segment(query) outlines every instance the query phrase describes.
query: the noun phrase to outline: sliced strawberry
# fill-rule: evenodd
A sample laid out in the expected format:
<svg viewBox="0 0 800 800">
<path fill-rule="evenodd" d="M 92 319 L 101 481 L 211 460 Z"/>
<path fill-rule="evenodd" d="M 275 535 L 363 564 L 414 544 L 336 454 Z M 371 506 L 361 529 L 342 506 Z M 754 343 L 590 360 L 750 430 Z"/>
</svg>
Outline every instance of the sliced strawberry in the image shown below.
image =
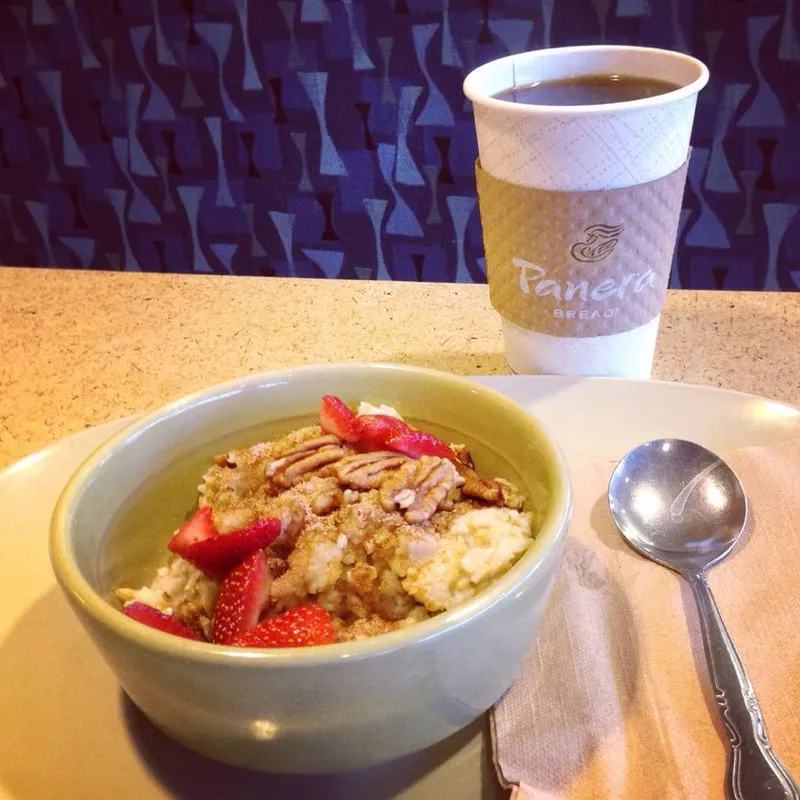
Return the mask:
<svg viewBox="0 0 800 800">
<path fill-rule="evenodd" d="M 228 644 L 240 634 L 249 630 L 255 626 L 268 597 L 271 579 L 264 552 L 258 549 L 249 556 L 238 566 L 231 571 L 220 583 L 214 609 L 212 625 L 212 642 L 220 644 Z"/>
<path fill-rule="evenodd" d="M 150 627 L 161 631 L 185 638 L 198 641 L 206 641 L 203 637 L 174 617 L 146 604 L 134 601 L 124 606 L 122 612 L 126 616 Z"/>
<path fill-rule="evenodd" d="M 242 528 L 225 534 L 220 534 L 177 549 L 170 543 L 169 548 L 213 579 L 220 580 L 252 553 L 267 546 L 279 535 L 281 526 L 279 520 L 271 518 L 257 520 Z"/>
<path fill-rule="evenodd" d="M 390 446 L 390 441 L 395 437 L 409 432 L 411 428 L 402 420 L 385 415 L 363 415 L 355 419 L 354 429 L 357 436 L 359 448 L 366 451 L 384 449 Z"/>
<path fill-rule="evenodd" d="M 198 542 L 217 536 L 218 532 L 213 522 L 212 511 L 208 505 L 197 509 L 190 519 L 186 521 L 174 535 L 168 545 L 168 549 L 182 556 L 182 550 Z"/>
<path fill-rule="evenodd" d="M 321 605 L 310 603 L 290 608 L 277 616 L 265 620 L 250 630 L 234 638 L 229 644 L 242 647 L 293 647 L 326 644 L 336 642 L 336 634 L 329 614 Z"/>
<path fill-rule="evenodd" d="M 455 455 L 449 446 L 431 434 L 421 430 L 410 430 L 393 438 L 387 445 L 388 449 L 402 453 L 412 458 L 418 458 L 424 455 L 451 459 L 455 459 Z"/>
<path fill-rule="evenodd" d="M 332 434 L 345 441 L 350 442 L 356 441 L 358 437 L 354 430 L 354 426 L 356 418 L 352 411 L 348 408 L 344 402 L 337 397 L 330 395 L 324 395 L 322 399 L 320 410 L 320 425 L 325 432 Z"/>
</svg>

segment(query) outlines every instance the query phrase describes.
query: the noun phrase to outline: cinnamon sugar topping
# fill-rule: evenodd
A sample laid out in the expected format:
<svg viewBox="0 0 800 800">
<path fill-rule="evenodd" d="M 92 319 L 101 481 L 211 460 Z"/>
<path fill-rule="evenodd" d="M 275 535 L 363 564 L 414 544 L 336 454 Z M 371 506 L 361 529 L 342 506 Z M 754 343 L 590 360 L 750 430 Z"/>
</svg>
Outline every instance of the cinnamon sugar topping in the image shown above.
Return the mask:
<svg viewBox="0 0 800 800">
<path fill-rule="evenodd" d="M 209 506 L 221 534 L 261 518 L 274 517 L 281 521 L 281 533 L 266 551 L 273 579 L 267 614 L 276 614 L 289 607 L 312 599 L 332 613 L 339 640 L 344 641 L 370 636 L 420 621 L 481 589 L 485 583 L 516 560 L 532 536 L 530 514 L 518 512 L 523 500 L 515 485 L 478 476 L 466 446 L 454 445 L 455 461 L 434 456 L 409 457 L 390 450 L 358 453 L 354 447 L 314 426 L 296 430 L 274 442 L 263 443 L 215 457 L 199 488 L 201 505 Z M 493 513 L 503 513 L 498 535 L 513 536 L 514 548 L 493 543 Z M 198 605 L 184 604 L 183 610 L 197 625 Z M 475 529 L 469 521 L 476 512 L 484 513 Z"/>
</svg>

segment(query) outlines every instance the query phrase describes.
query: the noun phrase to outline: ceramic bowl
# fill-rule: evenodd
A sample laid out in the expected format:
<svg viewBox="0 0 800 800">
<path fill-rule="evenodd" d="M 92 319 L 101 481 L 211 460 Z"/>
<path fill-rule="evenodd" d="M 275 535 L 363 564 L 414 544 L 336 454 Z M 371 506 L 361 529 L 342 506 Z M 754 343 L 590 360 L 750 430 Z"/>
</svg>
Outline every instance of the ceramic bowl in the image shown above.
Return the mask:
<svg viewBox="0 0 800 800">
<path fill-rule="evenodd" d="M 53 569 L 75 613 L 132 700 L 157 727 L 192 750 L 230 764 L 275 772 L 321 773 L 371 766 L 426 747 L 451 735 L 488 709 L 510 686 L 537 631 L 563 549 L 571 501 L 568 471 L 555 443 L 526 410 L 497 392 L 453 375 L 402 366 L 349 364 L 305 367 L 247 377 L 185 397 L 139 419 L 100 447 L 79 469 L 65 489 L 54 514 L 50 544 Z M 148 583 L 155 565 L 166 560 L 165 540 L 196 503 L 196 486 L 212 455 L 313 421 L 324 393 L 336 394 L 352 405 L 361 399 L 396 406 L 409 421 L 470 447 L 479 470 L 516 481 L 528 496 L 544 497 L 544 521 L 533 546 L 512 569 L 468 603 L 407 628 L 360 641 L 316 647 L 257 651 L 190 641 L 153 630 L 122 615 L 111 599 L 114 586 Z M 81 679 L 79 665 L 74 665 L 76 681 Z"/>
</svg>

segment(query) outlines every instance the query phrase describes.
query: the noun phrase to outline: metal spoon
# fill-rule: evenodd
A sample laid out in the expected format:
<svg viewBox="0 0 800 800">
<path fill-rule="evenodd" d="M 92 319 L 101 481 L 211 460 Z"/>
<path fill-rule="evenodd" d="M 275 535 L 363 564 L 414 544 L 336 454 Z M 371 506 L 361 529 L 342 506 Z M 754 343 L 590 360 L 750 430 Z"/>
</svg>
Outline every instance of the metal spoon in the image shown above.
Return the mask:
<svg viewBox="0 0 800 800">
<path fill-rule="evenodd" d="M 747 517 L 747 501 L 739 478 L 718 456 L 696 444 L 674 438 L 651 441 L 632 449 L 620 462 L 611 477 L 608 494 L 611 513 L 625 540 L 641 554 L 676 571 L 691 584 L 699 613 L 706 659 L 719 710 L 731 743 L 726 776 L 726 794 L 732 800 L 765 800 L 775 798 L 800 800 L 800 789 L 772 750 L 754 691 L 707 584 L 706 571 L 730 553 L 742 533 Z"/>
</svg>

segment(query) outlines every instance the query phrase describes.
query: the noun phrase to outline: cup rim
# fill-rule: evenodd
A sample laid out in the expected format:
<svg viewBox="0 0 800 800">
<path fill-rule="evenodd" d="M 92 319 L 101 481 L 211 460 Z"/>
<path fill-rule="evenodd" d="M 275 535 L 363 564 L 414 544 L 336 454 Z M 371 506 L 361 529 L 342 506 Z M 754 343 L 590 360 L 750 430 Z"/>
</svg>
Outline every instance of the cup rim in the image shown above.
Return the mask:
<svg viewBox="0 0 800 800">
<path fill-rule="evenodd" d="M 668 49 L 626 45 L 603 44 L 545 48 L 510 55 L 482 64 L 468 73 L 462 84 L 463 92 L 472 103 L 509 114 L 528 116 L 535 114 L 589 116 L 640 110 L 679 101 L 696 94 L 706 85 L 709 79 L 709 68 L 700 60 L 690 55 Z M 697 68 L 697 77 L 689 83 L 674 90 L 651 97 L 613 103 L 578 105 L 564 105 L 522 104 L 496 98 L 478 90 L 476 84 L 483 73 L 504 63 L 513 64 L 516 59 L 550 52 L 557 52 L 564 55 L 585 53 L 624 52 L 656 55 L 681 61 Z"/>
<path fill-rule="evenodd" d="M 270 664 L 276 667 L 297 668 L 359 660 L 388 654 L 408 646 L 417 646 L 442 637 L 488 611 L 519 588 L 520 583 L 543 571 L 559 552 L 559 545 L 566 536 L 572 505 L 572 488 L 566 459 L 547 429 L 528 411 L 500 392 L 462 377 L 435 370 L 405 365 L 351 362 L 339 364 L 309 365 L 255 374 L 214 385 L 172 401 L 132 422 L 99 446 L 79 467 L 68 482 L 57 502 L 51 522 L 49 545 L 51 563 L 57 579 L 71 603 L 77 605 L 97 623 L 130 643 L 169 657 L 176 657 L 198 664 L 224 664 L 255 668 Z M 542 546 L 531 548 L 505 573 L 467 602 L 407 627 L 361 640 L 302 648 L 273 649 L 266 651 L 193 641 L 158 631 L 128 618 L 101 596 L 84 577 L 73 556 L 69 536 L 71 509 L 80 500 L 84 484 L 105 461 L 121 450 L 143 430 L 224 395 L 269 383 L 284 383 L 298 372 L 316 372 L 323 376 L 326 372 L 359 371 L 366 368 L 381 372 L 422 373 L 433 379 L 458 384 L 472 392 L 518 407 L 527 417 L 531 428 L 536 430 L 545 449 L 545 457 L 552 466 L 554 486 L 551 508 L 536 538 Z"/>
</svg>

